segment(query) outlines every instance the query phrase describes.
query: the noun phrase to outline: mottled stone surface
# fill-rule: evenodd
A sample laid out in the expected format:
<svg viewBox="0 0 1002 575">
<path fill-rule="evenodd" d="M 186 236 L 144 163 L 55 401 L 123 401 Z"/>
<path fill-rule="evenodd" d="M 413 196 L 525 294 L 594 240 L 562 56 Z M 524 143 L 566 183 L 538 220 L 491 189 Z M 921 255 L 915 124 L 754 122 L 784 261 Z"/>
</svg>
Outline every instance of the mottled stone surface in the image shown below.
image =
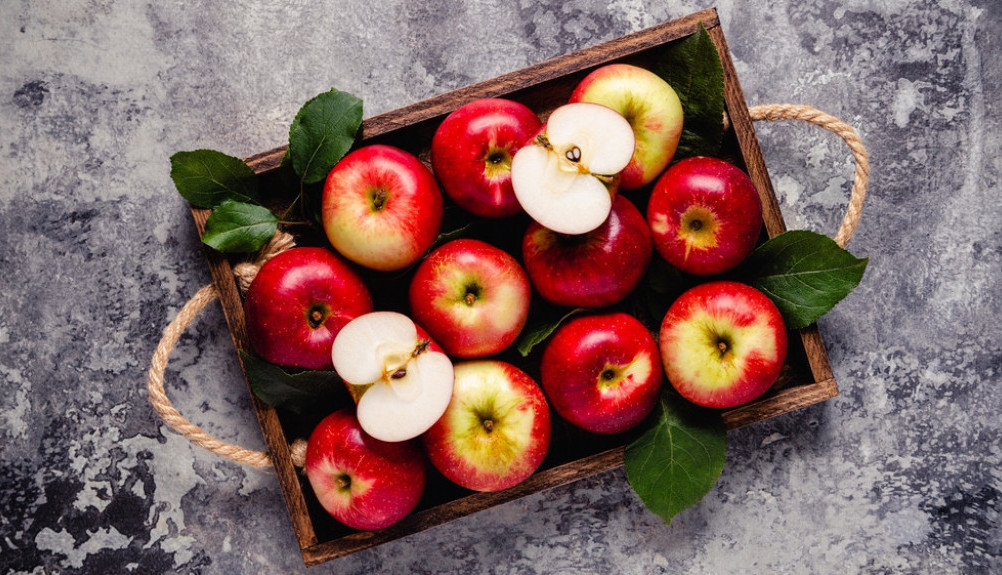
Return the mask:
<svg viewBox="0 0 1002 575">
<path fill-rule="evenodd" d="M 6 0 L 0 8 L 0 573 L 288 573 L 305 572 L 273 472 L 242 468 L 192 446 L 157 420 L 145 397 L 145 372 L 163 326 L 209 277 L 191 218 L 168 178 L 168 157 L 177 150 L 208 147 L 243 156 L 283 143 L 293 114 L 307 98 L 333 85 L 362 96 L 369 116 L 709 6 L 702 2 L 579 1 L 387 2 L 162 2 Z M 1002 214 L 1002 63 L 1002 6 L 996 1 L 804 0 L 757 3 L 723 0 L 716 4 L 749 103 L 808 103 L 835 114 L 859 129 L 873 162 L 870 195 L 851 251 L 872 261 L 861 286 L 820 322 L 841 392 L 833 401 L 732 432 L 724 476 L 704 501 L 665 526 L 639 503 L 619 469 L 311 569 L 315 573 L 1002 573 Z M 257 448 L 263 446 L 221 313 L 216 306 L 204 313 L 171 358 L 168 391 L 181 411 L 222 439 Z M 835 233 L 851 182 L 852 162 L 840 140 L 814 127 L 760 124 L 759 135 L 789 226 Z"/>
</svg>

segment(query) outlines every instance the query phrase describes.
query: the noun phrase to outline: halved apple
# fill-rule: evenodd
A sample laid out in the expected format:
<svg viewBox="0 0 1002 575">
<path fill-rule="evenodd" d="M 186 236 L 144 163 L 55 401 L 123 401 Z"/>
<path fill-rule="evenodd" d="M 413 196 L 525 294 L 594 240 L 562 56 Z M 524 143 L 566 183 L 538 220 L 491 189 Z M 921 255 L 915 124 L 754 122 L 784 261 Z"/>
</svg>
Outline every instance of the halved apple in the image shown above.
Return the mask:
<svg viewBox="0 0 1002 575">
<path fill-rule="evenodd" d="M 361 428 L 374 438 L 389 442 L 404 441 L 419 436 L 438 420 L 445 411 L 451 398 L 454 378 L 453 364 L 446 354 L 430 349 L 428 340 L 420 337 L 415 323 L 406 315 L 389 311 L 376 311 L 357 317 L 345 325 L 333 341 L 332 358 L 336 372 L 350 387 L 357 404 L 357 415 Z"/>
<path fill-rule="evenodd" d="M 599 104 L 581 102 L 560 106 L 551 113 L 541 132 L 532 142 L 519 150 L 512 160 L 511 173 L 515 196 L 527 214 L 544 227 L 563 234 L 583 234 L 595 229 L 607 219 L 618 184 L 618 175 L 629 163 L 634 153 L 635 137 L 629 122 L 615 110 Z"/>
</svg>

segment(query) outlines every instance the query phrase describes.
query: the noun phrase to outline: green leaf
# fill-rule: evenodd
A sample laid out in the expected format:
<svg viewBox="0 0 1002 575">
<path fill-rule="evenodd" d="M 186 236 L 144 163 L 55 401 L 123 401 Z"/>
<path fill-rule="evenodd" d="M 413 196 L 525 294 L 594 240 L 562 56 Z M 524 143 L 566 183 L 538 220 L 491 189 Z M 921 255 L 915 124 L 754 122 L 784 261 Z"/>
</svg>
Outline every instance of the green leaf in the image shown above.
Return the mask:
<svg viewBox="0 0 1002 575">
<path fill-rule="evenodd" d="M 201 241 L 217 250 L 228 253 L 241 252 L 256 252 L 276 233 L 278 219 L 270 210 L 264 207 L 247 203 L 227 200 L 215 208 L 206 221 L 205 232 Z"/>
<path fill-rule="evenodd" d="M 546 340 L 562 323 L 573 316 L 586 310 L 582 308 L 576 308 L 555 320 L 550 319 L 541 321 L 521 333 L 516 343 L 516 347 L 523 357 L 528 356 L 534 347 Z"/>
<path fill-rule="evenodd" d="M 304 183 L 310 184 L 322 181 L 333 167 L 351 148 L 354 144 L 362 122 L 362 101 L 351 94 L 333 89 L 311 99 L 300 109 L 290 127 L 289 144 L 289 153 L 294 170 Z"/>
<path fill-rule="evenodd" d="M 684 113 L 683 130 L 675 156 L 676 160 L 691 156 L 702 155 L 717 156 L 721 146 L 723 130 L 724 95 L 723 69 L 717 49 L 701 22 L 698 31 L 693 35 L 671 46 L 664 57 L 652 69 L 673 87 L 679 97 Z"/>
<path fill-rule="evenodd" d="M 328 411 L 337 400 L 339 395 L 344 393 L 344 385 L 335 371 L 312 370 L 291 374 L 280 367 L 240 350 L 240 355 L 242 359 L 249 384 L 253 393 L 266 404 L 291 411 L 297 414 Z"/>
<path fill-rule="evenodd" d="M 195 206 L 203 208 L 213 208 L 227 200 L 255 203 L 259 202 L 257 178 L 253 170 L 242 160 L 214 150 L 200 149 L 200 150 L 175 152 L 171 157 L 171 178 L 182 197 Z"/>
<path fill-rule="evenodd" d="M 697 503 L 712 489 L 723 470 L 726 456 L 726 429 L 719 412 L 698 407 L 686 401 L 672 391 L 663 389 L 647 430 L 625 448 L 624 461 L 628 481 L 639 497 L 650 510 L 668 522 L 678 513 Z"/>
<path fill-rule="evenodd" d="M 750 283 L 770 297 L 780 310 L 788 327 L 794 329 L 806 327 L 830 310 L 860 283 L 869 260 L 857 258 L 842 248 L 827 236 L 806 230 L 794 230 L 780 234 L 755 249 L 745 262 L 746 277 Z"/>
</svg>

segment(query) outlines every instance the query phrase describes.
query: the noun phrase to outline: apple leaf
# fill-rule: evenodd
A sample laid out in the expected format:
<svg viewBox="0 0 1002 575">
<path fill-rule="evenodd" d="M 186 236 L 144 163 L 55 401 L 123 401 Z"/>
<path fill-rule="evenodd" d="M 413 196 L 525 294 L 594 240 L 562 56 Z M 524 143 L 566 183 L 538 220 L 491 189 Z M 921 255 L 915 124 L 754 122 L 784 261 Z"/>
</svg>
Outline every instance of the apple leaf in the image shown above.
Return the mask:
<svg viewBox="0 0 1002 575">
<path fill-rule="evenodd" d="M 215 208 L 206 221 L 202 242 L 219 251 L 228 253 L 247 252 L 254 252 L 258 250 L 273 237 L 277 229 L 278 219 L 269 209 L 261 206 L 232 200 L 226 200 Z"/>
<path fill-rule="evenodd" d="M 724 103 L 723 69 L 716 46 L 701 23 L 696 33 L 670 47 L 664 57 L 652 69 L 673 87 L 680 100 L 684 115 L 683 130 L 675 156 L 676 160 L 691 156 L 702 155 L 717 156 L 722 142 Z"/>
<path fill-rule="evenodd" d="M 290 127 L 289 144 L 288 152 L 295 172 L 306 185 L 322 181 L 333 167 L 351 148 L 354 144 L 362 122 L 362 100 L 349 93 L 332 89 L 313 98 L 301 107 Z"/>
<path fill-rule="evenodd" d="M 531 352 L 534 347 L 540 344 L 548 338 L 560 325 L 573 316 L 586 310 L 583 308 L 576 308 L 567 313 L 555 320 L 545 320 L 538 323 L 522 332 L 519 337 L 516 343 L 516 348 L 523 357 L 527 357 Z"/>
<path fill-rule="evenodd" d="M 678 513 L 697 503 L 712 489 L 723 470 L 726 456 L 726 429 L 719 412 L 698 407 L 684 400 L 673 391 L 663 389 L 648 429 L 625 448 L 624 464 L 628 482 L 649 510 L 668 522 Z"/>
<path fill-rule="evenodd" d="M 344 389 L 342 381 L 334 371 L 310 370 L 292 374 L 288 373 L 284 369 L 241 350 L 240 354 L 251 391 L 261 400 L 272 407 L 285 409 L 298 414 L 330 411 Z"/>
<path fill-rule="evenodd" d="M 780 234 L 756 248 L 745 262 L 746 277 L 748 282 L 766 294 L 779 308 L 788 327 L 794 329 L 806 327 L 830 310 L 856 287 L 861 280 L 868 262 L 867 258 L 857 258 L 837 244 L 829 236 L 806 230 L 793 230 Z"/>
<path fill-rule="evenodd" d="M 170 157 L 171 167 L 170 176 L 181 196 L 193 205 L 202 208 L 213 208 L 226 200 L 232 200 L 257 203 L 259 199 L 256 174 L 243 160 L 214 150 L 204 149 L 190 151 L 179 151 Z"/>
</svg>

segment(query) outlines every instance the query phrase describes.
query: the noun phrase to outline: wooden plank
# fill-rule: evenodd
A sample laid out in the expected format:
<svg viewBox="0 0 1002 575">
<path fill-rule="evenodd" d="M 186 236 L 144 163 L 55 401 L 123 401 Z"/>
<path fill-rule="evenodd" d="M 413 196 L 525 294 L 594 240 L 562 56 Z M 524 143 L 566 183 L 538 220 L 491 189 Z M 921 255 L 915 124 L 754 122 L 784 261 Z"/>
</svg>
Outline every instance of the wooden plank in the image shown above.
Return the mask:
<svg viewBox="0 0 1002 575">
<path fill-rule="evenodd" d="M 317 540 L 307 509 L 306 503 L 291 456 L 290 441 L 286 436 L 275 410 L 258 399 L 251 389 L 242 360 L 238 353 L 238 358 L 259 424 L 280 483 L 297 540 L 301 548 L 316 544 Z M 214 284 L 219 294 L 219 300 L 236 350 L 251 351 L 241 297 L 230 262 L 223 254 L 206 246 L 205 252 Z M 193 207 L 192 214 L 200 237 L 204 236 L 206 220 L 212 211 Z"/>
</svg>

